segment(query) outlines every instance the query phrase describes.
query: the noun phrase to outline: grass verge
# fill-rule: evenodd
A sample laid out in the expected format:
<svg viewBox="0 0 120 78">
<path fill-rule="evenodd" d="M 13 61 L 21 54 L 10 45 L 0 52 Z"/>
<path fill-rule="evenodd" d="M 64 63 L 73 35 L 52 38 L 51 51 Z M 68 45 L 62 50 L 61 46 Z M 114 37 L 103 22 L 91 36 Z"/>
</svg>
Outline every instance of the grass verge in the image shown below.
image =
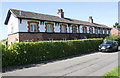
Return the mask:
<svg viewBox="0 0 120 78">
<path fill-rule="evenodd" d="M 101 78 L 120 78 L 120 66 L 118 66 L 114 68 L 109 72 L 105 73 Z"/>
</svg>

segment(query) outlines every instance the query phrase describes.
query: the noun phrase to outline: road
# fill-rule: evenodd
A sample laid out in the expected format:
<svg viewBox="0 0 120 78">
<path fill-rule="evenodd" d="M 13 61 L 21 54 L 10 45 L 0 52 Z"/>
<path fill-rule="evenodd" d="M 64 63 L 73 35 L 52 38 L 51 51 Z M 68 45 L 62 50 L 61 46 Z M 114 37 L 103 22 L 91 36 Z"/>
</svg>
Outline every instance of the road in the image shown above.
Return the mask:
<svg viewBox="0 0 120 78">
<path fill-rule="evenodd" d="M 38 65 L 35 67 L 33 67 L 21 69 L 15 71 L 11 71 L 1 74 L 4 76 L 100 76 L 104 74 L 104 73 L 109 71 L 114 67 L 118 65 L 118 53 L 120 52 L 105 53 L 97 52 L 95 53 L 94 53 L 86 55 L 76 57 L 63 60 L 57 61 L 50 63 L 42 65 Z"/>
</svg>

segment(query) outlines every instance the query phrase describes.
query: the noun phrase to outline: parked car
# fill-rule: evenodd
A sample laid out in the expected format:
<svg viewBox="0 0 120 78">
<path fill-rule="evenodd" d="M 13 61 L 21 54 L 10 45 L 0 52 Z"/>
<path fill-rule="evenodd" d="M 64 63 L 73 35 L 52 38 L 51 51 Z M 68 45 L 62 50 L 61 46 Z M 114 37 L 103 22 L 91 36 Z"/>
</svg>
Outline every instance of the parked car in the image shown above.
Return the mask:
<svg viewBox="0 0 120 78">
<path fill-rule="evenodd" d="M 103 43 L 99 45 L 99 51 L 117 51 L 118 49 L 118 42 L 116 41 L 107 41 L 103 42 Z"/>
</svg>

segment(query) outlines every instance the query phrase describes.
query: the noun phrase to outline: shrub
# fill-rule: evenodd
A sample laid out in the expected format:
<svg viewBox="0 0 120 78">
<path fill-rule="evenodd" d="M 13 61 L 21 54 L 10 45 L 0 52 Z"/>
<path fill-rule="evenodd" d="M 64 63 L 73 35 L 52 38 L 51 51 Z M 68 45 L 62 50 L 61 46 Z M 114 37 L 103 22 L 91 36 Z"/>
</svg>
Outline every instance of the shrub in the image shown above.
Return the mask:
<svg viewBox="0 0 120 78">
<path fill-rule="evenodd" d="M 83 39 L 81 40 L 77 40 L 61 41 L 48 41 L 32 42 L 24 42 L 16 43 L 10 46 L 5 46 L 3 44 L 2 49 L 3 50 L 2 53 L 3 67 L 10 66 L 16 66 L 21 65 L 34 63 L 47 60 L 56 59 L 58 58 L 70 56 L 79 54 L 83 54 L 89 52 L 97 50 L 99 44 L 102 43 L 102 39 Z M 9 47 L 9 49 L 7 48 Z"/>
<path fill-rule="evenodd" d="M 106 37 L 105 36 L 105 40 L 113 40 L 118 41 L 119 46 L 120 44 L 120 36 L 116 35 L 111 35 Z"/>
</svg>

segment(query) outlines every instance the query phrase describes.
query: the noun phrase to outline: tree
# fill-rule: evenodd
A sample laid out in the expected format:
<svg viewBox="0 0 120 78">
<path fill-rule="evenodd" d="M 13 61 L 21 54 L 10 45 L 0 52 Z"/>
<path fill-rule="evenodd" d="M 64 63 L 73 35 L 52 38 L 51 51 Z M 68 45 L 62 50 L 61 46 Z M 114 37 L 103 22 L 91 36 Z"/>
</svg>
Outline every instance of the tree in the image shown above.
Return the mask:
<svg viewBox="0 0 120 78">
<path fill-rule="evenodd" d="M 118 21 L 117 23 L 116 21 L 115 26 L 119 25 Z"/>
</svg>

